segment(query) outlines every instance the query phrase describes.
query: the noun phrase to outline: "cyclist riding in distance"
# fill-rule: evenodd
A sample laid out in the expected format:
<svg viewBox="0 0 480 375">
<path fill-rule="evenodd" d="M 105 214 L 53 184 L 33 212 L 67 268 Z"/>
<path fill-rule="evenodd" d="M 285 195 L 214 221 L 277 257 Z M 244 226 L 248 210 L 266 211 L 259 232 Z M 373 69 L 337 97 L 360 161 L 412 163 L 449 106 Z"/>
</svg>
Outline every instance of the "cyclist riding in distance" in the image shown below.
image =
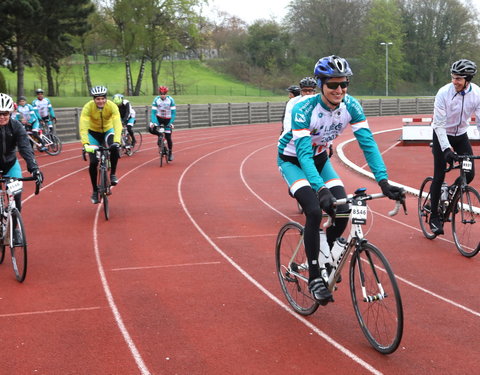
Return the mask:
<svg viewBox="0 0 480 375">
<path fill-rule="evenodd" d="M 28 104 L 25 96 L 18 97 L 16 113 L 17 111 L 17 120 L 21 121 L 25 127 L 31 127 L 33 137 L 36 141 L 42 145 L 39 151 L 45 151 L 46 149 L 44 142 L 39 135 L 40 127 L 40 123 L 37 114 L 32 105 Z"/>
<path fill-rule="evenodd" d="M 433 121 L 431 125 L 433 129 L 433 145 L 432 149 L 434 160 L 434 173 L 430 191 L 431 201 L 431 214 L 429 222 L 431 231 L 437 235 L 444 234 L 443 225 L 438 215 L 438 208 L 441 192 L 441 187 L 445 177 L 446 164 L 458 160 L 458 154 L 465 155 L 472 155 L 473 151 L 467 133 L 471 116 L 475 113 L 477 128 L 480 132 L 480 87 L 471 81 L 477 72 L 477 67 L 475 63 L 466 59 L 462 59 L 453 63 L 450 70 L 451 76 L 451 82 L 439 89 L 435 98 Z M 472 170 L 466 173 L 466 180 L 469 184 L 475 176 L 473 159 L 472 164 Z"/>
<path fill-rule="evenodd" d="M 133 131 L 133 127 L 136 121 L 135 117 L 136 113 L 131 104 L 122 94 L 115 94 L 111 100 L 118 106 L 123 127 L 126 126 L 128 133 L 132 140 L 132 148 L 136 142 L 135 136 Z"/>
<path fill-rule="evenodd" d="M 282 123 L 283 127 L 282 128 L 282 133 L 286 129 L 291 129 L 291 116 L 292 110 L 295 104 L 302 100 L 306 96 L 315 94 L 316 82 L 314 78 L 310 77 L 306 77 L 299 81 L 299 89 L 300 95 L 292 98 L 287 103 L 285 110 L 285 114 Z"/>
<path fill-rule="evenodd" d="M 56 123 L 56 119 L 53 107 L 49 99 L 44 97 L 44 90 L 40 88 L 35 91 L 38 99 L 34 99 L 32 103 L 33 108 L 37 115 L 40 120 L 51 130 L 53 129 L 53 123 Z"/>
<path fill-rule="evenodd" d="M 14 109 L 14 102 L 12 98 L 6 94 L 0 93 L 0 152 L 2 156 L 0 159 L 0 167 L 3 177 L 7 177 L 22 178 L 22 170 L 16 155 L 17 147 L 20 154 L 25 161 L 27 166 L 27 170 L 36 178 L 39 183 L 43 183 L 43 176 L 35 159 L 33 151 L 25 129 L 22 123 L 12 117 Z M 17 208 L 21 211 L 21 192 L 14 197 Z"/>
<path fill-rule="evenodd" d="M 176 105 L 174 100 L 171 96 L 167 95 L 169 89 L 165 86 L 159 86 L 159 96 L 155 97 L 152 104 L 151 121 L 148 130 L 151 134 L 159 136 L 160 134 L 156 128 L 162 124 L 165 128 L 165 138 L 167 141 L 169 152 L 168 158 L 171 162 L 173 159 L 173 151 L 172 132 L 176 115 Z M 160 137 L 158 141 L 160 143 Z"/>
<path fill-rule="evenodd" d="M 97 146 L 108 146 L 110 149 L 111 173 L 110 178 L 112 185 L 117 185 L 118 179 L 116 176 L 117 165 L 119 157 L 119 150 L 121 138 L 122 126 L 118 106 L 107 98 L 107 88 L 103 86 L 95 86 L 90 91 L 93 99 L 84 105 L 81 113 L 79 126 L 82 145 L 85 151 L 89 153 L 89 157 L 90 161 L 89 170 L 90 177 L 93 190 L 91 198 L 92 203 L 99 204 L 99 199 L 97 187 L 97 168 L 99 161 L 96 156 L 95 150 Z"/>
<path fill-rule="evenodd" d="M 359 102 L 347 93 L 350 78 L 353 74 L 348 62 L 343 58 L 334 55 L 320 58 L 315 66 L 314 73 L 320 93 L 305 98 L 293 107 L 291 119 L 291 129 L 285 129 L 278 141 L 278 165 L 281 173 L 288 185 L 291 193 L 298 201 L 306 216 L 304 242 L 309 272 L 309 289 L 314 299 L 323 305 L 333 299 L 321 275 L 322 271 L 318 262 L 320 244 L 319 231 L 323 210 L 330 216 L 335 217 L 334 203 L 336 199 L 345 198 L 346 194 L 343 183 L 333 167 L 327 154 L 329 144 L 344 131 L 346 127 L 350 126 L 384 195 L 391 199 L 399 200 L 402 196 L 402 189 L 389 185 L 386 167 L 369 127 L 367 119 Z M 327 229 L 327 243 L 331 249 L 335 240 L 341 236 L 348 222 L 348 218 L 336 218 L 333 226 Z M 336 207 L 336 213 L 349 213 L 348 204 Z"/>
</svg>

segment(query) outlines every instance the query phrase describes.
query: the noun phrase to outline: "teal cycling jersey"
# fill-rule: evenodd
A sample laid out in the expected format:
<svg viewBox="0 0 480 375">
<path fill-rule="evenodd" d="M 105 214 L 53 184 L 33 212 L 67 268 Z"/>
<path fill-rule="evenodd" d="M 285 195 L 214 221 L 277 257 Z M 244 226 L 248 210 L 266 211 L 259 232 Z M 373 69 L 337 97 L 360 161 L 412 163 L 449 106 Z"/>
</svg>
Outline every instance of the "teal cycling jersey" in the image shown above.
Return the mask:
<svg viewBox="0 0 480 375">
<path fill-rule="evenodd" d="M 27 103 L 28 104 L 22 105 L 24 106 L 18 105 L 17 110 L 16 118 L 19 122 L 20 121 L 24 120 L 31 125 L 35 125 L 35 124 L 38 120 L 38 118 L 33 106 Z"/>
<path fill-rule="evenodd" d="M 51 118 L 55 118 L 55 114 L 53 108 L 49 99 L 47 98 L 43 98 L 42 100 L 38 99 L 33 100 L 32 104 L 34 111 L 36 111 L 37 116 L 41 119 L 50 116 Z"/>
<path fill-rule="evenodd" d="M 291 116 L 291 129 L 285 128 L 278 141 L 278 150 L 280 157 L 296 157 L 311 186 L 316 190 L 325 185 L 315 166 L 313 158 L 323 152 L 327 152 L 329 144 L 341 134 L 346 128 L 350 126 L 366 158 L 367 162 L 377 181 L 388 178 L 385 165 L 377 145 L 369 128 L 368 122 L 361 105 L 355 98 L 347 94 L 339 106 L 332 110 L 321 100 L 321 94 L 315 94 L 294 105 Z"/>
<path fill-rule="evenodd" d="M 174 100 L 171 96 L 167 95 L 164 100 L 159 96 L 155 97 L 152 104 L 151 121 L 152 122 L 158 125 L 158 121 L 157 117 L 164 119 L 170 119 L 169 125 L 174 123 L 176 115 L 176 105 Z"/>
</svg>

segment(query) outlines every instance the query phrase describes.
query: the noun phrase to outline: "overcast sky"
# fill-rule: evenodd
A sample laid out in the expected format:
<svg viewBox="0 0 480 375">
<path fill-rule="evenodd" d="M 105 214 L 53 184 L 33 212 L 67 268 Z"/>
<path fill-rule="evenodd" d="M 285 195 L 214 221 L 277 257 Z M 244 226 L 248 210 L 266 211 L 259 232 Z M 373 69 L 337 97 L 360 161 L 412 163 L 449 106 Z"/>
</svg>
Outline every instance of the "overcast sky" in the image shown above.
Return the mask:
<svg viewBox="0 0 480 375">
<path fill-rule="evenodd" d="M 249 24 L 258 19 L 271 19 L 272 17 L 276 20 L 280 22 L 282 18 L 286 15 L 286 6 L 289 4 L 290 0 L 209 0 L 209 8 L 211 9 L 215 8 L 226 12 L 232 15 L 237 16 Z"/>
</svg>

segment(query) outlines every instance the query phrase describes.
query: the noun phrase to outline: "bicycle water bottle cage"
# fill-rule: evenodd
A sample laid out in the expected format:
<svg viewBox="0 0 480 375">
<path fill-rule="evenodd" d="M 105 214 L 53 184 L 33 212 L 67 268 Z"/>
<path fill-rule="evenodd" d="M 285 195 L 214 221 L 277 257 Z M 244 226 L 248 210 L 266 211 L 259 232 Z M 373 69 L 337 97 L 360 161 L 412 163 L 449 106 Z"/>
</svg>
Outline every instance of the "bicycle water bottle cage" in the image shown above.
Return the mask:
<svg viewBox="0 0 480 375">
<path fill-rule="evenodd" d="M 362 188 L 358 188 L 354 193 L 355 196 L 361 196 L 366 195 L 366 192 L 367 188 L 363 187 Z"/>
</svg>

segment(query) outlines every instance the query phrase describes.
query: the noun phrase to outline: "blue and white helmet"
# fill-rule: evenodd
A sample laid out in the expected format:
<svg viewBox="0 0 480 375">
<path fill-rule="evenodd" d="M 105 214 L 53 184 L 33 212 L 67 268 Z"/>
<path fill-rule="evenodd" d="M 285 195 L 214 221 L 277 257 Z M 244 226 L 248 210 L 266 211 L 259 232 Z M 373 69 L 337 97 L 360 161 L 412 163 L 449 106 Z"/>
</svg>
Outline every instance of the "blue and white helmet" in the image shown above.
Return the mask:
<svg viewBox="0 0 480 375">
<path fill-rule="evenodd" d="M 321 87 L 322 82 L 326 79 L 330 78 L 339 77 L 348 77 L 354 75 L 348 63 L 345 59 L 335 55 L 332 55 L 319 59 L 315 66 L 314 70 L 314 74 L 317 79 L 317 84 Z"/>
<path fill-rule="evenodd" d="M 94 86 L 90 91 L 91 95 L 94 97 L 107 96 L 107 88 L 103 86 Z"/>
</svg>

